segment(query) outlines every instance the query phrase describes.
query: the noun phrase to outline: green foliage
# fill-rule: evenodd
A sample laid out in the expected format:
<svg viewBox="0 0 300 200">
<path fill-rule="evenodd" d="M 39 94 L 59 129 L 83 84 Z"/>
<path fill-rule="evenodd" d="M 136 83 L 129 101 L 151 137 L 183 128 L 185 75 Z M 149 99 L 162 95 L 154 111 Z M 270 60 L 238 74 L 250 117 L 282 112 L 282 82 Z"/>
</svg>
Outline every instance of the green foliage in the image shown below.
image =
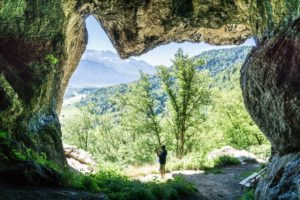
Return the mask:
<svg viewBox="0 0 300 200">
<path fill-rule="evenodd" d="M 78 93 L 86 96 L 72 106 L 79 110 L 78 114 L 70 113 L 69 118 L 62 118 L 63 141 L 90 151 L 99 163 L 110 163 L 124 169 L 128 165 L 136 165 L 153 164 L 156 160 L 155 150 L 159 144 L 156 132 L 159 133 L 160 141 L 168 146 L 168 170 L 183 169 L 209 169 L 213 167 L 213 163 L 206 160 L 206 156 L 211 150 L 227 145 L 240 149 L 245 149 L 265 159 L 270 155 L 270 144 L 250 117 L 243 103 L 243 99 L 239 83 L 241 65 L 251 47 L 240 47 L 223 50 L 217 50 L 201 53 L 199 59 L 205 59 L 205 63 L 196 59 L 190 59 L 181 52 L 176 55 L 174 67 L 168 68 L 161 67 L 159 76 L 148 76 L 143 74 L 141 80 L 130 84 L 97 89 L 86 88 L 82 89 L 74 89 L 65 96 L 71 97 Z M 184 149 L 185 156 L 181 159 L 175 158 L 178 147 L 179 136 L 178 131 L 185 124 L 189 126 L 186 130 Z M 198 91 L 202 91 L 199 102 L 199 106 L 184 106 L 192 112 L 187 117 L 183 104 L 187 96 L 193 101 Z M 194 74 L 196 78 L 191 85 L 187 84 L 186 79 Z M 68 116 L 65 112 L 64 107 L 61 115 Z M 208 74 L 202 70 L 209 70 Z M 166 85 L 170 86 L 168 91 Z M 191 97 L 190 92 L 195 96 Z M 154 130 L 156 126 L 158 131 Z"/>
<path fill-rule="evenodd" d="M 52 54 L 48 54 L 47 56 L 46 54 L 45 60 L 52 65 L 54 65 L 58 63 L 58 59 Z"/>
<path fill-rule="evenodd" d="M 33 160 L 39 164 L 49 168 L 53 169 L 57 171 L 60 171 L 60 169 L 58 165 L 54 162 L 49 160 L 48 159 L 45 153 L 41 153 L 39 154 L 35 152 L 31 149 L 28 148 L 26 149 L 27 159 Z"/>
<path fill-rule="evenodd" d="M 225 156 L 221 156 L 215 159 L 214 162 L 214 167 L 218 167 L 216 168 L 227 166 L 236 165 L 241 164 L 241 163 L 238 158 L 232 157 L 233 156 L 223 155 Z"/>
<path fill-rule="evenodd" d="M 57 1 L 51 0 L 44 2 L 34 1 L 18 0 L 17 2 L 13 0 L 5 0 L 0 7 L 0 21 L 2 22 L 0 25 L 0 30 L 1 36 L 9 36 L 13 38 L 23 38 L 27 41 L 39 41 L 37 40 L 45 41 L 43 40 L 51 41 L 51 39 L 56 39 L 57 35 L 61 35 L 63 29 L 65 14 L 62 8 L 61 2 Z M 61 43 L 64 41 L 60 41 Z"/>
<path fill-rule="evenodd" d="M 241 196 L 241 200 L 255 200 L 255 189 L 251 188 L 253 189 L 246 189 L 243 193 L 242 198 Z"/>
<path fill-rule="evenodd" d="M 163 66 L 157 68 L 159 77 L 162 81 L 164 86 L 164 90 L 168 97 L 168 106 L 167 118 L 176 142 L 176 156 L 181 159 L 189 150 L 187 147 L 191 145 L 191 139 L 194 133 L 189 130 L 195 128 L 197 123 L 205 118 L 205 106 L 210 103 L 210 91 L 208 87 L 208 83 L 209 79 L 207 74 L 198 72 L 197 67 L 203 64 L 203 60 L 191 58 L 187 55 L 184 55 L 183 51 L 180 48 L 175 55 L 175 59 L 173 62 L 173 66 L 171 70 Z"/>
<path fill-rule="evenodd" d="M 157 141 L 155 142 L 158 147 L 162 146 L 161 135 L 162 129 L 159 122 L 160 118 L 158 115 L 159 102 L 156 97 L 158 95 L 152 88 L 149 75 L 145 74 L 141 72 L 141 77 L 139 81 L 135 84 L 130 87 L 130 92 L 125 95 L 119 97 L 121 100 L 121 105 L 119 105 L 121 112 L 127 115 L 123 117 L 123 123 L 126 129 L 133 134 L 133 140 L 136 140 L 136 135 L 148 135 L 148 137 L 152 138 Z"/>
<path fill-rule="evenodd" d="M 261 145 L 252 145 L 247 148 L 249 152 L 253 153 L 255 155 L 259 158 L 264 160 L 268 160 L 268 159 L 271 155 L 271 145 L 269 144 L 263 144 Z"/>
<path fill-rule="evenodd" d="M 219 168 L 209 168 L 211 169 L 207 169 L 205 172 L 205 174 L 222 174 L 223 172 L 224 171 Z"/>
<path fill-rule="evenodd" d="M 11 149 L 9 153 L 8 154 L 10 155 L 4 155 L 4 154 L 0 152 L 0 160 L 4 161 L 6 160 L 25 161 L 30 160 L 34 161 L 39 164 L 46 167 L 53 169 L 57 171 L 60 171 L 60 169 L 56 163 L 47 159 L 47 157 L 45 153 L 38 153 L 29 148 L 27 148 L 23 143 L 20 148 L 14 147 L 16 146 L 11 146 L 11 144 L 9 144 Z"/>
<path fill-rule="evenodd" d="M 261 168 L 256 168 L 258 169 L 255 169 L 241 173 L 241 178 L 246 178 L 253 174 L 254 173 L 259 171 L 260 169 Z"/>
<path fill-rule="evenodd" d="M 176 158 L 176 156 L 171 153 L 173 152 L 170 152 L 170 153 L 167 165 L 166 166 L 167 171 L 182 170 L 206 170 L 212 168 L 214 164 L 210 159 L 209 161 L 206 157 L 206 154 L 201 155 L 199 154 L 194 154 L 192 153 L 188 154 L 181 159 Z"/>
<path fill-rule="evenodd" d="M 130 199 L 135 200 L 143 199 L 156 200 L 164 200 L 177 199 L 190 198 L 195 196 L 197 192 L 196 188 L 189 182 L 187 182 L 182 176 L 175 177 L 175 179 L 165 183 L 160 183 L 152 182 L 144 183 L 137 181 L 129 180 L 127 177 L 113 171 L 107 170 L 109 171 L 103 171 L 96 174 L 86 175 L 81 174 L 74 172 L 69 171 L 65 171 L 62 175 L 61 180 L 61 184 L 68 187 L 72 187 L 78 189 L 83 189 L 92 191 L 97 192 L 104 192 L 110 199 L 114 200 L 125 200 Z"/>
<path fill-rule="evenodd" d="M 3 131 L 0 130 L 0 139 L 3 140 L 7 138 L 8 136 L 7 132 Z"/>
<path fill-rule="evenodd" d="M 19 161 L 23 161 L 27 160 L 27 156 L 22 153 L 23 152 L 18 151 L 15 149 L 13 149 L 12 152 L 11 152 L 14 159 Z"/>
</svg>

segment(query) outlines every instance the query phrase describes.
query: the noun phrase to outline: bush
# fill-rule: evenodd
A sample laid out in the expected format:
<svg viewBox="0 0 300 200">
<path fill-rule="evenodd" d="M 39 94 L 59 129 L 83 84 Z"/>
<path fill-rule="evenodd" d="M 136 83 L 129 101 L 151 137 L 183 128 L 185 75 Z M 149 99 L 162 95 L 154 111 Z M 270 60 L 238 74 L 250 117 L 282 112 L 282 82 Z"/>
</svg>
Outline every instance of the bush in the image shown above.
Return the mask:
<svg viewBox="0 0 300 200">
<path fill-rule="evenodd" d="M 8 135 L 7 133 L 1 130 L 0 131 L 0 139 L 6 139 Z"/>
<path fill-rule="evenodd" d="M 207 160 L 205 156 L 199 156 L 190 154 L 181 159 L 178 159 L 173 156 L 171 157 L 170 155 L 170 159 L 167 162 L 167 171 L 182 170 L 204 170 L 210 168 L 212 168 L 214 163 L 212 161 L 208 160 Z"/>
<path fill-rule="evenodd" d="M 248 151 L 254 154 L 255 154 L 255 156 L 266 161 L 268 160 L 271 155 L 271 145 L 269 144 L 265 144 L 261 145 L 251 146 L 248 147 Z"/>
<path fill-rule="evenodd" d="M 175 179 L 171 181 L 163 183 L 159 183 L 153 182 L 143 183 L 139 181 L 131 180 L 127 177 L 113 171 L 103 171 L 96 174 L 85 175 L 75 172 L 69 171 L 65 171 L 62 175 L 61 182 L 62 186 L 71 187 L 75 189 L 82 189 L 89 190 L 95 192 L 103 192 L 107 195 L 109 199 L 116 200 L 128 200 L 126 199 L 137 200 L 141 199 L 148 200 L 161 200 L 184 199 L 195 196 L 197 192 L 196 188 L 189 182 L 187 182 L 182 176 L 175 177 Z"/>
<path fill-rule="evenodd" d="M 15 150 L 17 149 L 13 149 L 12 151 L 12 155 L 14 159 L 19 161 L 23 161 L 27 160 L 26 154 L 25 156 L 22 152 Z"/>
<path fill-rule="evenodd" d="M 52 54 L 48 54 L 45 58 L 45 60 L 51 64 L 52 65 L 54 65 L 58 63 L 58 59 Z"/>
<path fill-rule="evenodd" d="M 225 155 L 223 156 L 221 156 L 215 159 L 214 162 L 214 167 L 221 167 L 235 165 L 241 164 L 240 160 L 237 158 L 231 156 Z"/>
<path fill-rule="evenodd" d="M 255 189 L 246 189 L 243 194 L 241 198 L 241 200 L 254 200 L 255 198 Z"/>
</svg>

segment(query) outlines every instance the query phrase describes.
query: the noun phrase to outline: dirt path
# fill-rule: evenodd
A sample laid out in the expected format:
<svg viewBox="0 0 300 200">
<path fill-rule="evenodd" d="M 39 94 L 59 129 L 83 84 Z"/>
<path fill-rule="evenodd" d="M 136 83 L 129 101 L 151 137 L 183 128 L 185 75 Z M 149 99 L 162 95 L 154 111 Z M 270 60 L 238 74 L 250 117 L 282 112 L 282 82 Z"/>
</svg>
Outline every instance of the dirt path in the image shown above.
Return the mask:
<svg viewBox="0 0 300 200">
<path fill-rule="evenodd" d="M 251 172 L 259 168 L 259 164 L 244 164 L 246 165 L 241 165 L 226 167 L 220 169 L 218 174 L 209 173 L 207 174 L 202 171 L 193 171 L 187 170 L 179 171 L 175 171 L 167 175 L 166 179 L 172 178 L 172 177 L 180 175 L 184 176 L 187 180 L 195 184 L 199 192 L 199 200 L 236 200 L 241 198 L 242 194 L 241 187 L 239 184 L 240 181 L 247 177 L 247 172 Z M 145 182 L 156 179 L 160 179 L 158 175 L 149 175 L 144 177 L 141 177 L 138 179 Z"/>
</svg>

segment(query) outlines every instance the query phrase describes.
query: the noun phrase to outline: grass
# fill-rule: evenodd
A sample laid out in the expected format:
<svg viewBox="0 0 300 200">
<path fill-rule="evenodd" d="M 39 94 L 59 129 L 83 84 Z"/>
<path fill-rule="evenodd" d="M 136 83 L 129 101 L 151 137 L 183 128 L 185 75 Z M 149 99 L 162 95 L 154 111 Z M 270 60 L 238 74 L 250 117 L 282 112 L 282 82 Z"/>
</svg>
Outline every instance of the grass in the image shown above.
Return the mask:
<svg viewBox="0 0 300 200">
<path fill-rule="evenodd" d="M 186 170 L 204 170 L 212 168 L 214 164 L 214 162 L 210 160 L 208 160 L 202 157 L 188 156 L 187 156 L 182 159 L 178 159 L 174 157 L 169 160 L 167 164 L 167 171 Z"/>
<path fill-rule="evenodd" d="M 222 174 L 223 172 L 224 171 L 218 168 L 212 168 L 205 171 L 206 176 L 208 174 Z"/>
<path fill-rule="evenodd" d="M 255 189 L 251 188 L 253 189 L 248 189 L 244 190 L 244 192 L 240 200 L 254 200 L 255 198 Z"/>
<path fill-rule="evenodd" d="M 73 105 L 66 105 L 64 106 L 63 107 L 61 113 L 60 118 L 64 120 L 72 118 L 72 117 L 77 115 L 80 114 L 80 110 Z"/>
<path fill-rule="evenodd" d="M 152 182 L 143 183 L 135 180 L 131 180 L 127 177 L 113 171 L 103 171 L 96 174 L 90 175 L 85 175 L 78 173 L 70 171 L 66 171 L 62 174 L 61 183 L 63 186 L 70 187 L 76 189 L 82 189 L 91 191 L 96 192 L 103 192 L 107 195 L 109 199 L 116 200 L 125 200 L 129 199 L 133 200 L 137 200 L 141 199 L 146 200 L 169 200 L 186 199 L 195 197 L 197 192 L 196 188 L 189 182 L 186 181 L 183 177 L 179 176 L 173 180 L 164 183 Z"/>
<path fill-rule="evenodd" d="M 241 173 L 240 177 L 241 175 L 241 178 L 246 178 L 253 174 L 254 173 L 260 170 L 258 169 L 260 168 L 248 171 Z"/>
<path fill-rule="evenodd" d="M 231 156 L 225 155 L 223 156 L 221 156 L 215 159 L 214 162 L 214 167 L 218 168 L 221 167 L 228 166 L 237 165 L 241 164 L 240 160 L 237 158 Z"/>
<path fill-rule="evenodd" d="M 219 174 L 223 172 L 220 168 L 225 166 L 229 166 L 241 164 L 239 160 L 240 159 L 238 159 L 234 157 L 225 155 L 226 156 L 221 156 L 217 158 L 214 160 L 209 160 L 198 157 L 186 156 L 185 158 L 181 159 L 176 159 L 175 157 L 171 157 L 168 161 L 166 167 L 166 172 L 170 172 L 180 170 L 204 170 L 206 174 Z M 132 166 L 125 169 L 124 168 L 125 173 L 129 175 L 131 177 L 141 176 L 149 174 L 158 174 L 158 164 L 151 164 L 137 167 Z"/>
</svg>

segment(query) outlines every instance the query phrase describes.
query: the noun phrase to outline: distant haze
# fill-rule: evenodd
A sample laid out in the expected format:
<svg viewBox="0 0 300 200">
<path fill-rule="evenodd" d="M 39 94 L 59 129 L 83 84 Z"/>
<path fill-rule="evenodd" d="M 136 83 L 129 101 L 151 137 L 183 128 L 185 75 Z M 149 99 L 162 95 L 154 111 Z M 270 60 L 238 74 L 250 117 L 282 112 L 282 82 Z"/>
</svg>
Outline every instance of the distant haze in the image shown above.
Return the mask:
<svg viewBox="0 0 300 200">
<path fill-rule="evenodd" d="M 120 59 L 118 55 L 110 51 L 103 51 L 87 50 L 83 55 L 78 67 L 73 74 L 69 83 L 69 87 L 79 88 L 96 87 L 104 87 L 124 83 L 129 83 L 138 80 L 140 76 L 140 70 L 148 74 L 155 74 L 156 71 L 154 67 L 144 61 L 139 61 L 132 58 L 123 60 L 124 59 Z"/>
</svg>

